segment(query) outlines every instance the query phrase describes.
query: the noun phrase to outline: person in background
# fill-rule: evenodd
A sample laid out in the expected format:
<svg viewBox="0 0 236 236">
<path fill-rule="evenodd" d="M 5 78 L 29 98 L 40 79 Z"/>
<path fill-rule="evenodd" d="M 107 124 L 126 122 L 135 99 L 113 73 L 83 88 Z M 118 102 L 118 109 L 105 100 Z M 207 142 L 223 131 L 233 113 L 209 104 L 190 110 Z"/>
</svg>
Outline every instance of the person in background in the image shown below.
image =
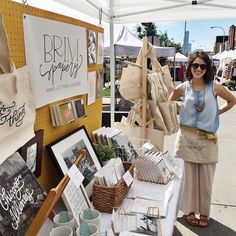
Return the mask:
<svg viewBox="0 0 236 236">
<path fill-rule="evenodd" d="M 234 91 L 236 90 L 236 62 L 233 62 L 232 66 L 230 70 L 229 77 L 230 79 L 226 82 L 222 83 L 223 86 L 227 86 L 229 90 Z"/>
<path fill-rule="evenodd" d="M 234 62 L 232 67 L 231 70 L 230 76 L 231 80 L 236 82 L 236 62 Z"/>
<path fill-rule="evenodd" d="M 213 77 L 214 75 L 214 80 L 220 82 L 219 78 L 217 76 L 217 70 L 216 66 L 213 65 L 212 67 Z"/>
<path fill-rule="evenodd" d="M 227 81 L 230 77 L 231 65 L 229 62 L 227 65 L 226 63 L 223 71 L 223 77 L 226 78 Z"/>
<path fill-rule="evenodd" d="M 227 82 L 227 86 L 229 90 L 235 91 L 236 89 L 236 62 L 234 62 L 231 69 L 230 76 L 230 80 L 228 84 Z"/>
<path fill-rule="evenodd" d="M 185 65 L 181 64 L 180 69 L 180 81 L 183 82 L 184 82 L 185 78 L 185 71 L 184 66 Z"/>
<path fill-rule="evenodd" d="M 175 157 L 184 159 L 185 165 L 185 185 L 181 209 L 184 213 L 189 224 L 194 226 L 207 227 L 209 224 L 211 198 L 213 181 L 216 164 L 218 161 L 218 151 L 217 132 L 219 125 L 219 115 L 229 110 L 235 105 L 236 101 L 235 97 L 226 89 L 220 84 L 214 82 L 214 75 L 212 69 L 212 62 L 206 53 L 202 52 L 196 52 L 190 56 L 186 73 L 186 81 L 178 85 L 170 96 L 170 100 L 177 101 L 179 97 L 183 96 L 183 101 L 180 107 L 179 114 L 180 128 L 177 134 L 175 149 Z M 217 97 L 219 96 L 226 102 L 220 107 L 218 107 Z"/>
</svg>

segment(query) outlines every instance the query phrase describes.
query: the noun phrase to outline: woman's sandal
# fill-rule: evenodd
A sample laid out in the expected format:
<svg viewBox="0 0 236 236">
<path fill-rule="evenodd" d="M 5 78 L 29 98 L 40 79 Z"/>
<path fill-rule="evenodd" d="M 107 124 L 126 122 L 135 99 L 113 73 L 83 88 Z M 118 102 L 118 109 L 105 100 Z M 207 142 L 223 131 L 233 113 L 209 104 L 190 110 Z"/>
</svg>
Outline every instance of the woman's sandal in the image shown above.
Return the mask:
<svg viewBox="0 0 236 236">
<path fill-rule="evenodd" d="M 209 225 L 209 218 L 208 217 L 204 215 L 200 215 L 199 224 L 200 227 L 208 227 Z"/>
<path fill-rule="evenodd" d="M 199 226 L 199 221 L 196 217 L 194 213 L 195 212 L 193 212 L 189 213 L 186 217 L 186 220 L 189 225 L 194 226 Z"/>
</svg>

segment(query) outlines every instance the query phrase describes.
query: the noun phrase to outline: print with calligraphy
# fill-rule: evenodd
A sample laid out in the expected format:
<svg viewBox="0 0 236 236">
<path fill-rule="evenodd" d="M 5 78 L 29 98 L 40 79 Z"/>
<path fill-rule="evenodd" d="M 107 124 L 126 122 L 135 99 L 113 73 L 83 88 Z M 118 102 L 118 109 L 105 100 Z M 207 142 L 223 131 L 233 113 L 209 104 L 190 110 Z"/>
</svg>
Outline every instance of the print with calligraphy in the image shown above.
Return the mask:
<svg viewBox="0 0 236 236">
<path fill-rule="evenodd" d="M 36 107 L 37 108 L 59 100 L 87 93 L 88 89 L 87 76 L 87 58 L 86 29 L 80 26 L 56 21 L 28 15 L 24 15 L 24 20 L 23 22 L 26 58 L 26 62 L 31 74 L 31 81 Z"/>
<path fill-rule="evenodd" d="M 9 236 L 24 236 L 29 226 L 37 213 L 43 202 L 45 198 L 45 195 L 41 187 L 34 176 L 25 163 L 20 154 L 16 152 L 5 160 L 0 166 L 0 235 Z"/>
</svg>

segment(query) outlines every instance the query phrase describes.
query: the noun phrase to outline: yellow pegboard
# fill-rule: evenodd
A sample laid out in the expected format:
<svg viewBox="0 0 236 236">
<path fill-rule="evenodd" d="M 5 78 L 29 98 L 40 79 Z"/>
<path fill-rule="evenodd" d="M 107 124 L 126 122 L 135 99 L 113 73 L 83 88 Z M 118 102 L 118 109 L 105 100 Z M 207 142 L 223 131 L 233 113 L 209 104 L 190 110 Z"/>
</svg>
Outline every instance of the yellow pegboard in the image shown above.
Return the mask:
<svg viewBox="0 0 236 236">
<path fill-rule="evenodd" d="M 85 111 L 87 116 L 67 125 L 55 128 L 52 125 L 50 116 L 49 105 L 37 109 L 36 115 L 35 130 L 44 129 L 42 168 L 41 176 L 38 179 L 43 188 L 48 191 L 59 183 L 59 177 L 55 165 L 48 156 L 45 149 L 45 146 L 50 143 L 73 130 L 83 125 L 86 127 L 89 135 L 91 135 L 91 132 L 101 126 L 102 116 L 102 98 L 98 98 L 94 104 L 87 106 L 85 104 Z M 26 64 L 24 47 L 23 30 L 23 14 L 27 14 L 58 21 L 76 25 L 84 27 L 88 30 L 93 30 L 97 32 L 103 32 L 102 28 L 93 25 L 82 21 L 47 11 L 35 8 L 7 0 L 1 0 L 0 7 L 0 13 L 3 17 L 5 28 L 8 35 L 8 40 L 11 53 L 16 68 L 22 67 Z M 102 65 L 95 65 L 91 66 L 88 66 L 88 71 L 96 71 L 104 66 Z M 68 101 L 77 98 L 83 98 L 86 102 L 86 95 L 82 95 L 60 101 L 61 102 Z"/>
</svg>

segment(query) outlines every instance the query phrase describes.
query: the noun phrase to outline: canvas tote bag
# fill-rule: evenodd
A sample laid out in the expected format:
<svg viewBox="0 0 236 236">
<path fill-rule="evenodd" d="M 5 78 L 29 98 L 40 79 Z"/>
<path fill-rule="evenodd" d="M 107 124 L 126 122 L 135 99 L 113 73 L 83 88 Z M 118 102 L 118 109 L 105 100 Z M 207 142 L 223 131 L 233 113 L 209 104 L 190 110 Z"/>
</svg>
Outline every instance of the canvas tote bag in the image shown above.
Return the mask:
<svg viewBox="0 0 236 236">
<path fill-rule="evenodd" d="M 150 88 L 151 96 L 152 100 L 156 106 L 155 109 L 152 103 L 151 105 L 152 117 L 156 118 L 154 122 L 156 127 L 162 126 L 162 130 L 164 131 L 165 135 L 170 135 L 177 132 L 179 128 L 179 124 L 177 114 L 177 106 L 175 101 L 168 101 L 170 91 L 172 88 L 172 81 L 170 81 L 170 76 L 169 72 L 166 67 L 162 68 L 156 57 L 154 49 L 152 45 L 148 45 L 150 49 L 147 56 L 151 59 L 154 73 L 148 74 L 148 79 L 150 84 Z M 163 78 L 165 79 L 165 84 L 163 79 Z M 163 125 L 163 121 L 164 123 L 166 125 Z M 162 120 L 160 117 L 161 114 Z"/>
<path fill-rule="evenodd" d="M 149 49 L 147 53 L 147 57 L 151 59 L 153 72 L 161 73 L 158 75 L 161 79 L 161 84 L 164 84 L 164 88 L 167 89 L 168 93 L 168 96 L 174 90 L 174 86 L 170 72 L 169 67 L 168 65 L 161 66 L 158 60 L 157 59 L 155 51 L 152 44 L 149 43 Z"/>
<path fill-rule="evenodd" d="M 142 94 L 141 82 L 142 80 L 142 65 L 138 63 L 141 61 L 142 54 L 141 53 L 141 49 L 140 49 L 136 62 L 137 63 L 128 62 L 130 61 L 125 61 L 128 65 L 128 66 L 122 69 L 122 72 L 120 81 L 119 90 L 120 94 L 124 97 L 125 100 L 131 101 L 133 102 L 141 98 Z"/>
<path fill-rule="evenodd" d="M 163 76 L 161 66 L 158 60 L 157 60 L 155 52 L 153 46 L 149 42 L 148 46 L 147 57 L 151 59 L 152 67 L 152 71 L 149 73 L 147 73 L 147 78 L 149 83 L 150 89 L 149 87 L 150 93 L 149 98 L 150 96 L 155 103 L 156 103 L 159 101 L 167 101 L 168 99 L 168 90 L 163 80 Z"/>
<path fill-rule="evenodd" d="M 15 69 L 10 56 L 10 52 L 8 46 L 6 33 L 4 29 L 3 24 L 2 16 L 0 14 L 0 148 L 1 152 L 0 157 L 0 164 L 9 156 L 13 154 L 16 150 L 22 146 L 34 136 L 34 125 L 36 113 L 32 93 L 30 87 L 29 76 L 29 72 L 26 66 L 18 69 Z"/>
<path fill-rule="evenodd" d="M 173 134 L 177 132 L 179 128 L 179 124 L 177 114 L 177 105 L 175 101 L 165 101 L 167 102 L 162 102 L 158 103 L 158 107 L 161 113 L 166 126 L 167 130 L 166 134 L 169 135 Z"/>
</svg>

